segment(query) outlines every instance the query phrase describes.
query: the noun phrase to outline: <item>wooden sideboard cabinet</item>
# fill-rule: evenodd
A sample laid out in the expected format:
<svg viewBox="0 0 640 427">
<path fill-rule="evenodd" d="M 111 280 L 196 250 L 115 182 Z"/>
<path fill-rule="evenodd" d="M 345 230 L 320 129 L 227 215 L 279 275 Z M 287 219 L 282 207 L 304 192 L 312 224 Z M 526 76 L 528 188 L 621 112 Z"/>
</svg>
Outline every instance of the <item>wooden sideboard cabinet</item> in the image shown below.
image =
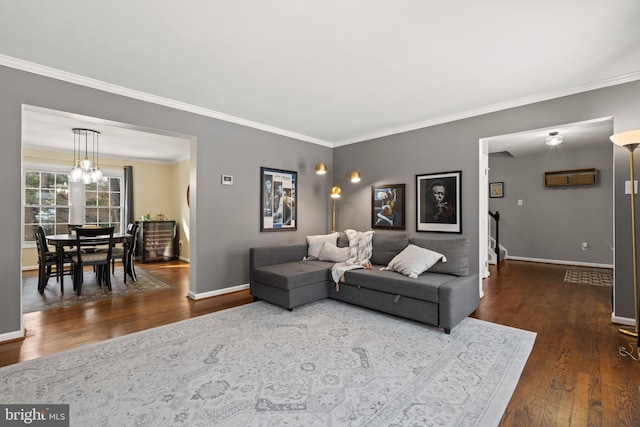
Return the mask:
<svg viewBox="0 0 640 427">
<path fill-rule="evenodd" d="M 175 221 L 137 221 L 136 223 L 140 224 L 140 228 L 136 250 L 136 260 L 142 262 L 153 262 L 170 260 L 176 258 L 176 245 L 177 233 Z"/>
</svg>

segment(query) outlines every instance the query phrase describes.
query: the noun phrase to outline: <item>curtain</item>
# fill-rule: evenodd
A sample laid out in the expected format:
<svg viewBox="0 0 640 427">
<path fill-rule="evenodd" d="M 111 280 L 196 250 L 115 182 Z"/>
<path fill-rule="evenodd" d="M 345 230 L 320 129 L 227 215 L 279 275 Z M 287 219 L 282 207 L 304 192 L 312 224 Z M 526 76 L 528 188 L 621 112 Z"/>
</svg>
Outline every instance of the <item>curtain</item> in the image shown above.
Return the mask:
<svg viewBox="0 0 640 427">
<path fill-rule="evenodd" d="M 126 229 L 126 225 L 134 222 L 133 201 L 133 166 L 124 166 L 124 216 L 125 224 L 123 225 L 123 229 Z"/>
</svg>

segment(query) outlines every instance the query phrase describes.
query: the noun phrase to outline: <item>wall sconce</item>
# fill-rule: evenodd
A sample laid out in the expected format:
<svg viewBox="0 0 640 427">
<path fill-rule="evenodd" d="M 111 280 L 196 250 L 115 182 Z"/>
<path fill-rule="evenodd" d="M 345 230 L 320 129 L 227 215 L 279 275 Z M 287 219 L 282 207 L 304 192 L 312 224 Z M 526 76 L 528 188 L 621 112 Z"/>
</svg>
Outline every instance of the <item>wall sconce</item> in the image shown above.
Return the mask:
<svg viewBox="0 0 640 427">
<path fill-rule="evenodd" d="M 334 232 L 336 231 L 336 204 L 338 199 L 341 198 L 342 191 L 339 185 L 348 177 L 352 183 L 358 183 L 361 179 L 361 174 L 357 171 L 353 171 L 341 178 L 339 182 L 331 188 L 330 192 L 330 196 L 332 199 L 332 220 L 331 231 Z M 323 162 L 319 162 L 315 167 L 316 173 L 320 175 L 325 175 L 328 170 L 327 165 Z"/>
</svg>

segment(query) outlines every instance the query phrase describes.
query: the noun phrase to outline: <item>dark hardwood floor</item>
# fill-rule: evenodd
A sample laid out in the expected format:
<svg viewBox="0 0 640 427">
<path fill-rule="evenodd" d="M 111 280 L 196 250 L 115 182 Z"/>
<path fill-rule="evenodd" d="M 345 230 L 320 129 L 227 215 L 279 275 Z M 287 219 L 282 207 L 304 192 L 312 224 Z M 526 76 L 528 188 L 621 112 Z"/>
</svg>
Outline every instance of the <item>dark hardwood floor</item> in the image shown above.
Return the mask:
<svg viewBox="0 0 640 427">
<path fill-rule="evenodd" d="M 485 295 L 474 317 L 484 320 L 536 332 L 536 342 L 511 400 L 502 419 L 501 426 L 640 426 L 640 362 L 620 355 L 618 351 L 621 346 L 628 348 L 633 339 L 620 334 L 611 322 L 611 288 L 563 282 L 566 266 L 522 262 L 509 260 L 491 268 L 491 275 L 483 285 Z M 23 340 L 0 344 L 0 367 L 80 346 L 247 303 L 253 301 L 247 290 L 194 302 L 187 298 L 189 265 L 178 261 L 141 265 L 150 273 L 175 285 L 174 289 L 24 315 L 27 337 Z"/>
</svg>

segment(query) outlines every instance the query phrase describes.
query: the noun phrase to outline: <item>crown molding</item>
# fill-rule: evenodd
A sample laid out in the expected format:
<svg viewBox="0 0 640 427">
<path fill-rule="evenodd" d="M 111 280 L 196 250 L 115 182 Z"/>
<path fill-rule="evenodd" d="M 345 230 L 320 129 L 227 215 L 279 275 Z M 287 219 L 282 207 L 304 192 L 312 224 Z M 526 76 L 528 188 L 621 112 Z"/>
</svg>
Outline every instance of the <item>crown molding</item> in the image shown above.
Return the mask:
<svg viewBox="0 0 640 427">
<path fill-rule="evenodd" d="M 517 107 L 571 95 L 640 80 L 640 71 L 636 71 L 628 74 L 600 80 L 566 89 L 547 92 L 487 106 L 458 113 L 402 126 L 339 141 L 333 143 L 333 148 L 384 137 L 442 124 Z"/>
<path fill-rule="evenodd" d="M 0 65 L 79 85 L 139 100 L 180 110 L 240 125 L 299 140 L 332 148 L 333 144 L 327 141 L 276 127 L 193 105 L 135 90 L 53 68 L 8 56 L 0 54 Z"/>
<path fill-rule="evenodd" d="M 75 84 L 156 104 L 232 123 L 331 148 L 343 146 L 411 131 L 517 107 L 589 91 L 640 80 L 640 70 L 630 73 L 592 82 L 566 89 L 547 92 L 449 115 L 358 136 L 333 142 L 328 141 L 223 113 L 174 100 L 127 88 L 68 72 L 0 54 L 0 65 L 5 66 Z"/>
</svg>

